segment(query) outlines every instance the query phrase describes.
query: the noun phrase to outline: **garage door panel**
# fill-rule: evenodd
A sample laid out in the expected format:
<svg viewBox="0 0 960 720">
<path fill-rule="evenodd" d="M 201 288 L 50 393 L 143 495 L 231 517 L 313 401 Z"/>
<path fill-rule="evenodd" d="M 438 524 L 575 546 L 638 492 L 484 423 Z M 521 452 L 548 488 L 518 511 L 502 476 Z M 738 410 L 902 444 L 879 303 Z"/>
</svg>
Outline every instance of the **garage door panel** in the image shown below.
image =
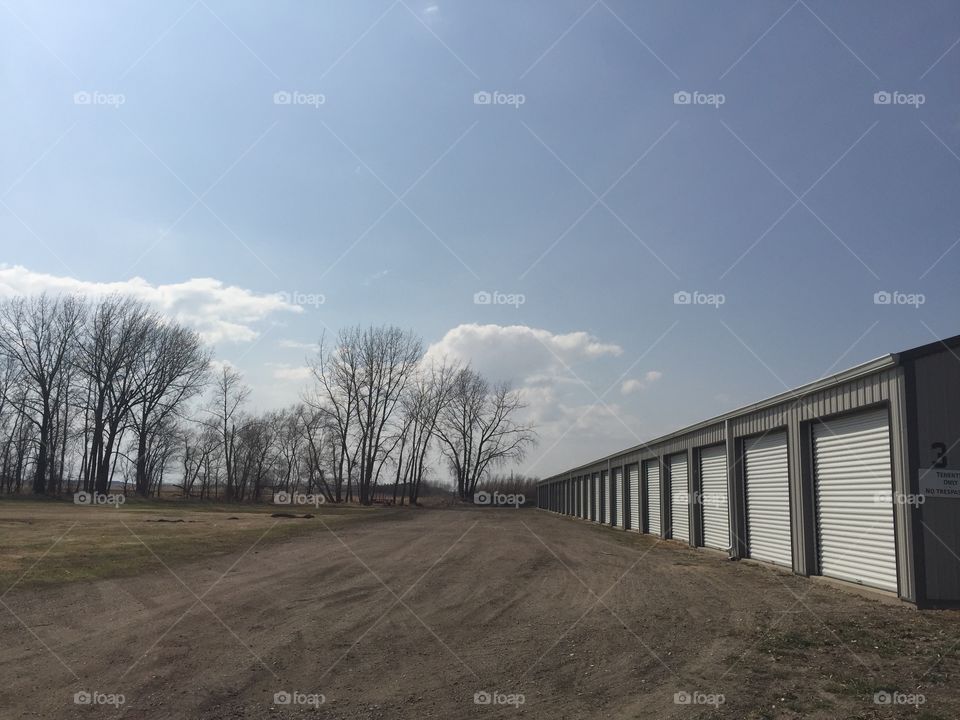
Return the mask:
<svg viewBox="0 0 960 720">
<path fill-rule="evenodd" d="M 647 512 L 647 526 L 649 534 L 662 535 L 661 522 L 660 470 L 658 461 L 644 463 L 643 467 L 645 488 L 648 500 L 646 508 Z"/>
<path fill-rule="evenodd" d="M 813 425 L 813 430 L 818 552 L 820 571 L 823 575 L 892 591 L 897 590 L 896 555 L 893 513 L 889 421 L 884 409 L 834 419 Z"/>
<path fill-rule="evenodd" d="M 747 504 L 747 537 L 750 557 L 792 567 L 790 510 L 789 503 L 789 477 L 786 433 L 780 431 L 744 441 L 744 476 Z"/>
<path fill-rule="evenodd" d="M 727 483 L 726 447 L 722 445 L 701 450 L 700 455 L 700 475 L 703 542 L 704 546 L 724 550 L 730 547 L 729 520 L 729 509 Z"/>
<path fill-rule="evenodd" d="M 594 522 L 599 520 L 600 506 L 601 497 L 599 476 L 594 473 L 592 480 L 591 518 Z"/>
<path fill-rule="evenodd" d="M 622 472 L 622 468 L 617 468 L 612 471 L 612 481 L 613 525 L 623 528 L 624 524 Z"/>
<path fill-rule="evenodd" d="M 627 474 L 628 488 L 628 494 L 629 526 L 631 530 L 639 531 L 641 527 L 640 504 L 639 465 L 633 465 L 628 468 Z"/>
<path fill-rule="evenodd" d="M 671 503 L 671 537 L 678 540 L 689 541 L 689 502 L 687 454 L 671 456 L 668 460 Z"/>
<path fill-rule="evenodd" d="M 601 483 L 604 501 L 603 504 L 603 515 L 601 519 L 603 523 L 608 524 L 610 523 L 611 515 L 611 496 L 608 475 L 605 471 L 601 473 Z"/>
</svg>

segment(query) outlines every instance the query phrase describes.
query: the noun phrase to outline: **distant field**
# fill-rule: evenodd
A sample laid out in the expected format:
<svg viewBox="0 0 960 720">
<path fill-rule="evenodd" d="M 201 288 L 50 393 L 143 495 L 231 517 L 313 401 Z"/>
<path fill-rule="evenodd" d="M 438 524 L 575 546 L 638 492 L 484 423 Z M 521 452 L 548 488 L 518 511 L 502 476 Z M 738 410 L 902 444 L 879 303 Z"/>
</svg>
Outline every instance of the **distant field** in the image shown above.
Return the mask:
<svg viewBox="0 0 960 720">
<path fill-rule="evenodd" d="M 334 528 L 352 520 L 397 512 L 388 509 L 341 505 L 303 506 L 216 504 L 193 501 L 132 499 L 119 507 L 92 507 L 76 505 L 69 501 L 18 499 L 0 499 L 0 594 L 16 582 L 17 589 L 73 581 L 129 576 L 160 567 L 162 562 L 171 565 L 263 545 L 304 534 Z M 273 518 L 275 511 L 315 515 L 311 519 Z"/>
</svg>

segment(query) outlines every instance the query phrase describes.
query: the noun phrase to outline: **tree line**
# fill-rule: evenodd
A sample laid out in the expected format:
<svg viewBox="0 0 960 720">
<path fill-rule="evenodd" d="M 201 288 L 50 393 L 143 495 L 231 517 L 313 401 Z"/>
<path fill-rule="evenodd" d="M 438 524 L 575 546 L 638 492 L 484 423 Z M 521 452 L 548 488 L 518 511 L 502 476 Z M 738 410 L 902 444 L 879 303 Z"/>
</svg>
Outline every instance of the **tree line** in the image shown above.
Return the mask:
<svg viewBox="0 0 960 720">
<path fill-rule="evenodd" d="M 236 368 L 216 362 L 200 335 L 133 298 L 118 295 L 92 300 L 66 295 L 13 296 L 0 302 L 0 492 L 45 495 L 82 492 L 106 494 L 118 487 L 142 496 L 158 495 L 163 488 L 174 488 L 185 497 L 240 502 L 268 499 L 278 492 L 322 495 L 325 501 L 417 503 L 436 466 L 448 468 L 459 497 L 469 498 L 483 481 L 489 483 L 496 469 L 521 460 L 536 440 L 533 428 L 519 420 L 524 406 L 518 393 L 503 383 L 492 383 L 470 367 L 443 359 L 427 360 L 422 340 L 410 331 L 390 326 L 344 328 L 332 339 L 324 336 L 309 363 L 311 378 L 298 403 L 286 408 L 258 413 L 249 409 L 251 391 Z"/>
</svg>

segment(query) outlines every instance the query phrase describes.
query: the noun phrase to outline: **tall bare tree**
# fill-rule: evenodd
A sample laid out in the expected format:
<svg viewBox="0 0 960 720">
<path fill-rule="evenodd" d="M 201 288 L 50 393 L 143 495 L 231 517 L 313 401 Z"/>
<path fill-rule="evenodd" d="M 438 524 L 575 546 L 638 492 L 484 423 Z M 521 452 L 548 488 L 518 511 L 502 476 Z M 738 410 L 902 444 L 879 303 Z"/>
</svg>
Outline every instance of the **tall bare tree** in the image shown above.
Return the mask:
<svg viewBox="0 0 960 720">
<path fill-rule="evenodd" d="M 335 442 L 329 444 L 334 481 L 334 499 L 338 503 L 351 498 L 353 473 L 359 447 L 351 444 L 355 424 L 354 420 L 358 403 L 357 392 L 360 360 L 351 336 L 356 332 L 343 330 L 333 348 L 328 345 L 325 336 L 321 338 L 317 355 L 309 361 L 314 384 L 306 396 L 306 403 L 315 411 L 327 417 L 335 435 Z M 344 496 L 344 485 L 346 480 L 346 499 Z"/>
<path fill-rule="evenodd" d="M 37 296 L 11 298 L 0 304 L 0 353 L 12 359 L 19 367 L 29 386 L 23 396 L 26 417 L 38 429 L 36 463 L 34 470 L 33 493 L 40 494 L 47 492 L 49 466 L 53 449 L 50 438 L 57 418 L 58 407 L 54 400 L 60 384 L 61 376 L 70 362 L 77 330 L 84 316 L 84 304 L 76 297 L 59 297 L 42 294 Z"/>
<path fill-rule="evenodd" d="M 95 305 L 80 338 L 78 354 L 78 366 L 85 377 L 90 395 L 88 408 L 90 445 L 86 466 L 84 490 L 107 493 L 119 443 L 127 422 L 129 412 L 137 395 L 137 374 L 138 358 L 146 346 L 150 328 L 155 319 L 143 303 L 124 296 L 113 296 L 103 300 Z"/>
<path fill-rule="evenodd" d="M 481 480 L 493 469 L 503 464 L 521 460 L 536 441 L 536 436 L 531 426 L 520 423 L 516 415 L 525 408 L 518 393 L 512 391 L 506 383 L 491 384 L 472 369 L 466 368 L 458 372 L 454 385 L 452 399 L 443 410 L 437 429 L 441 441 L 443 453 L 448 460 L 456 478 L 458 494 L 464 499 L 472 496 Z"/>
<path fill-rule="evenodd" d="M 201 390 L 206 380 L 210 356 L 198 334 L 174 323 L 154 319 L 148 331 L 145 345 L 135 359 L 135 396 L 132 402 L 132 422 L 137 442 L 135 484 L 137 494 L 145 496 L 150 492 L 150 479 L 148 475 L 148 449 L 155 436 L 164 439 L 164 430 L 189 400 Z"/>
<path fill-rule="evenodd" d="M 321 339 L 319 354 L 310 362 L 316 386 L 309 399 L 312 406 L 328 415 L 336 426 L 339 443 L 336 472 L 338 480 L 342 482 L 344 466 L 347 472 L 347 498 L 351 497 L 355 478 L 358 499 L 363 505 L 373 502 L 372 491 L 401 436 L 402 424 L 398 409 L 423 354 L 422 340 L 412 333 L 393 326 L 355 327 L 341 330 L 332 348 Z"/>
<path fill-rule="evenodd" d="M 214 421 L 213 426 L 217 428 L 221 443 L 223 464 L 226 475 L 225 499 L 232 502 L 239 494 L 236 473 L 236 458 L 238 429 L 236 424 L 240 418 L 241 408 L 250 395 L 250 388 L 244 384 L 241 373 L 224 364 L 216 376 L 213 402 L 209 411 Z"/>
<path fill-rule="evenodd" d="M 406 496 L 411 504 L 417 504 L 421 486 L 426 472 L 428 455 L 441 414 L 453 400 L 460 368 L 455 364 L 442 360 L 418 369 L 404 400 L 404 414 L 406 422 L 404 439 L 409 446 L 405 464 L 402 455 L 398 461 L 398 484 L 400 476 L 404 479 Z M 403 465 L 402 474 L 399 465 Z"/>
<path fill-rule="evenodd" d="M 357 408 L 358 433 L 361 450 L 361 462 L 359 480 L 359 495 L 361 504 L 370 504 L 372 500 L 372 487 L 379 479 L 381 471 L 397 441 L 398 429 L 394 422 L 399 420 L 397 409 L 423 355 L 422 341 L 411 332 L 390 326 L 368 328 L 359 333 L 359 351 L 362 371 L 357 391 L 359 402 Z"/>
</svg>

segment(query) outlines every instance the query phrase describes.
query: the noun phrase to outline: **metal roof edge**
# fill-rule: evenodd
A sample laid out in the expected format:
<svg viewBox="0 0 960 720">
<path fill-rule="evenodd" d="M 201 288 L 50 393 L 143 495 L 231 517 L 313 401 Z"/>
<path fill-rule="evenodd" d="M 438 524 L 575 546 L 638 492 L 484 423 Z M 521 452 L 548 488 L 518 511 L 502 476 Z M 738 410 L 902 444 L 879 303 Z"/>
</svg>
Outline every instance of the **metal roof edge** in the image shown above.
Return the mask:
<svg viewBox="0 0 960 720">
<path fill-rule="evenodd" d="M 751 404 L 745 405 L 722 414 L 682 428 L 651 440 L 579 465 L 541 480 L 538 485 L 547 483 L 559 478 L 603 462 L 647 448 L 713 425 L 776 405 L 790 399 L 796 399 L 842 383 L 900 365 L 902 356 L 955 340 L 960 344 L 960 335 L 949 339 L 901 353 L 890 353 L 860 364 L 838 373 L 832 374 Z"/>
</svg>

